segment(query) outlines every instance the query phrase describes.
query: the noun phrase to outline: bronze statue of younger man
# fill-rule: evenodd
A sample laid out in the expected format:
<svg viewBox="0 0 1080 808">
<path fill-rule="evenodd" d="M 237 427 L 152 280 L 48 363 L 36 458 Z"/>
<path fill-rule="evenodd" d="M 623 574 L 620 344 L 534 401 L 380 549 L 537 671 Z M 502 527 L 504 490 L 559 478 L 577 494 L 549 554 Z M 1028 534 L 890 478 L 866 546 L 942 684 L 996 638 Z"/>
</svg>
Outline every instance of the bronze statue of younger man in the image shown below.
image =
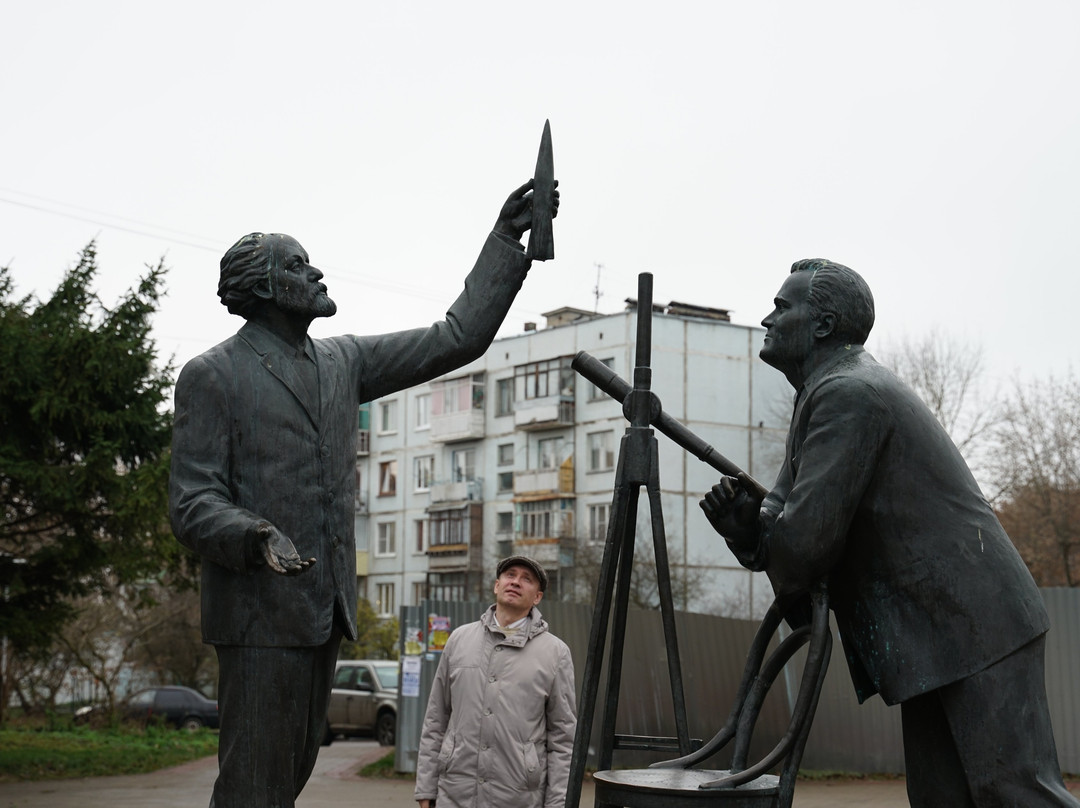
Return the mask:
<svg viewBox="0 0 1080 808">
<path fill-rule="evenodd" d="M 292 805 L 311 774 L 324 731 L 332 678 L 341 637 L 356 638 L 356 586 L 353 498 L 359 405 L 436 377 L 480 357 L 491 343 L 531 265 L 519 241 L 531 224 L 532 180 L 509 196 L 460 294 L 443 320 L 428 327 L 380 335 L 310 339 L 307 329 L 314 318 L 332 316 L 337 309 L 305 249 L 290 235 L 254 233 L 241 238 L 222 258 L 218 293 L 224 306 L 247 321 L 237 334 L 187 363 L 177 380 L 170 488 L 171 523 L 178 540 L 202 557 L 202 637 L 216 648 L 220 666 L 220 769 L 210 804 L 215 808 L 285 808 Z M 552 190 L 550 204 L 557 209 L 559 192 Z"/>
<path fill-rule="evenodd" d="M 1048 620 L 1038 589 L 954 444 L 918 396 L 862 348 L 874 321 L 874 300 L 864 280 L 848 267 L 815 258 L 797 262 L 775 298 L 775 308 L 762 322 L 766 332 L 760 358 L 784 373 L 797 394 L 784 463 L 773 489 L 761 501 L 747 479 L 724 478 L 701 502 L 707 517 L 745 567 L 766 571 L 778 595 L 797 595 L 824 577 L 860 702 L 876 692 L 889 704 L 901 704 L 909 801 L 920 808 L 979 806 L 1080 806 L 1062 782 L 1045 695 L 1044 650 Z"/>
</svg>

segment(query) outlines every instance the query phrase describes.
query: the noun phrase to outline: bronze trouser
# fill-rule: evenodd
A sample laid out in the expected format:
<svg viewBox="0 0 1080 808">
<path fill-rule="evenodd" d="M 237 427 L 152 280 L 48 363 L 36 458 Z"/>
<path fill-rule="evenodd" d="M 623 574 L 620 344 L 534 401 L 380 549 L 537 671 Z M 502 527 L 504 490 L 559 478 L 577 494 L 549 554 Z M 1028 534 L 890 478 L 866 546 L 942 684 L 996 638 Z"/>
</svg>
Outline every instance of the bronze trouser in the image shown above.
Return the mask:
<svg viewBox="0 0 1080 808">
<path fill-rule="evenodd" d="M 222 717 L 219 741 L 219 772 L 210 804 L 211 808 L 290 808 L 312 773 L 324 733 L 329 698 L 341 634 L 336 627 L 326 645 L 307 648 L 279 648 L 216 646 L 219 663 L 219 703 Z"/>
<path fill-rule="evenodd" d="M 902 712 L 908 796 L 912 808 L 968 808 L 1065 806 L 1080 808 L 1080 801 L 1068 793 L 1061 776 L 1046 698 L 1044 675 L 1045 634 L 987 668 L 967 678 L 902 703 Z"/>
</svg>

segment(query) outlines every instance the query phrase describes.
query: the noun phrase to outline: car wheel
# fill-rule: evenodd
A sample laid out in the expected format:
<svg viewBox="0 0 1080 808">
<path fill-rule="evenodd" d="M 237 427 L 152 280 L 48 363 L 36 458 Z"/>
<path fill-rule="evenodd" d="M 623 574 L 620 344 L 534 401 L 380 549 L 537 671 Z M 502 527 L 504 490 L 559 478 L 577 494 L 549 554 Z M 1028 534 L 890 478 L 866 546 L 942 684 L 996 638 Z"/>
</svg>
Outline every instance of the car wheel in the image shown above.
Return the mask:
<svg viewBox="0 0 1080 808">
<path fill-rule="evenodd" d="M 393 746 L 395 742 L 396 722 L 396 715 L 392 712 L 387 711 L 380 714 L 377 719 L 376 730 L 376 738 L 380 746 Z"/>
<path fill-rule="evenodd" d="M 203 720 L 195 716 L 189 716 L 184 718 L 180 724 L 180 729 L 190 732 L 196 731 L 204 726 Z"/>
</svg>

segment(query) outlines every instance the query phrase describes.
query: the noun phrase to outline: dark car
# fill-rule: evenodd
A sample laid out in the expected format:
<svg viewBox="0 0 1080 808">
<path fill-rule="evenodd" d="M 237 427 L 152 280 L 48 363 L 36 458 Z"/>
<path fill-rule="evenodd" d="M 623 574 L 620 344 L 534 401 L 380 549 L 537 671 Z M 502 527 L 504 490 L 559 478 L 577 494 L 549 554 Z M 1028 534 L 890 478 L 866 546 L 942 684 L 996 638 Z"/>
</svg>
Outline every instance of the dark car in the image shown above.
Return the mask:
<svg viewBox="0 0 1080 808">
<path fill-rule="evenodd" d="M 373 735 L 381 746 L 391 746 L 395 744 L 399 667 L 399 662 L 386 660 L 347 660 L 338 662 L 331 694 L 324 745 L 329 745 L 336 736 Z"/>
<path fill-rule="evenodd" d="M 202 727 L 219 728 L 219 715 L 217 702 L 207 698 L 195 690 L 180 686 L 162 686 L 142 690 L 134 694 L 125 701 L 122 708 L 126 718 L 143 719 L 159 716 L 167 723 L 179 729 L 193 731 Z"/>
</svg>

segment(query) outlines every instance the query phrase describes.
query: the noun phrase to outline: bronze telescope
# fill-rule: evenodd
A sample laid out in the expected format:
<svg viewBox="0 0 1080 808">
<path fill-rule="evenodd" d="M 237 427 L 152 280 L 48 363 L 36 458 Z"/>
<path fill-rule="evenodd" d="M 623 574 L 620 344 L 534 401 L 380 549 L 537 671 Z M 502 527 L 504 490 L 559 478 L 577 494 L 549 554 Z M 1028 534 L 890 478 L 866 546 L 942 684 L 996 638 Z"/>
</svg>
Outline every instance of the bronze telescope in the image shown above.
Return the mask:
<svg viewBox="0 0 1080 808">
<path fill-rule="evenodd" d="M 737 477 L 745 472 L 680 422 L 663 411 L 657 398 L 652 395 L 652 408 L 650 414 L 650 422 L 652 426 L 699 459 L 725 475 Z M 587 352 L 581 351 L 573 359 L 572 368 L 585 378 L 614 399 L 624 405 L 633 387 L 608 367 Z M 747 474 L 746 478 L 755 488 L 759 497 L 763 499 L 768 493 L 767 489 Z"/>
</svg>

